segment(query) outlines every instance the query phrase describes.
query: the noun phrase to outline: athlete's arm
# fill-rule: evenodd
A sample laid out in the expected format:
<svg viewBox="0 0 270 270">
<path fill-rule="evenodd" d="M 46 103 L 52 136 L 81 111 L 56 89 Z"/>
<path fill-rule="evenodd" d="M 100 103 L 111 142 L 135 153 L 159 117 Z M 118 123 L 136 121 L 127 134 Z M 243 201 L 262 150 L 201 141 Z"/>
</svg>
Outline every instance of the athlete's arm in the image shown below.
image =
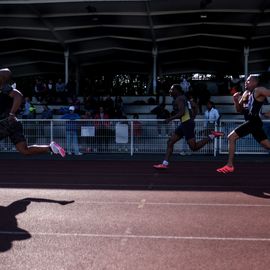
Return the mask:
<svg viewBox="0 0 270 270">
<path fill-rule="evenodd" d="M 243 109 L 243 105 L 246 100 L 246 99 L 248 92 L 249 91 L 245 91 L 242 96 L 238 92 L 233 95 L 233 99 L 235 107 L 237 112 L 242 113 Z"/>
<path fill-rule="evenodd" d="M 167 119 L 166 120 L 167 123 L 175 119 L 179 119 L 184 115 L 185 111 L 185 102 L 183 97 L 178 97 L 175 102 L 176 102 L 177 107 L 178 109 L 178 113 L 177 113 L 173 116 Z"/>
<path fill-rule="evenodd" d="M 14 88 L 11 92 L 10 90 L 9 96 L 13 98 L 13 104 L 11 109 L 10 114 L 15 116 L 16 113 L 20 107 L 22 103 L 23 96 L 20 91 L 19 91 L 15 89 Z"/>
<path fill-rule="evenodd" d="M 258 87 L 254 90 L 255 92 L 255 96 L 256 100 L 260 101 L 264 101 L 265 97 L 270 97 L 270 89 L 268 89 L 264 87 Z"/>
</svg>

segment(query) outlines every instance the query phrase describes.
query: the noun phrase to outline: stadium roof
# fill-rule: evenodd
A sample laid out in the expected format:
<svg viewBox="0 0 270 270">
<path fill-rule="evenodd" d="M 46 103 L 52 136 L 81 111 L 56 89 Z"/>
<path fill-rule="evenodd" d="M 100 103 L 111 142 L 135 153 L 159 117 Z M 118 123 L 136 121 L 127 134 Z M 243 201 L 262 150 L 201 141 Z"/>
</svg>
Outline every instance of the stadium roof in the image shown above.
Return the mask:
<svg viewBox="0 0 270 270">
<path fill-rule="evenodd" d="M 159 74 L 196 72 L 244 73 L 244 47 L 250 47 L 248 65 L 249 71 L 255 73 L 267 70 L 270 64 L 270 0 L 247 0 L 243 1 L 231 0 L 130 0 L 117 1 L 111 0 L 106 1 L 60 0 L 0 0 L 0 66 L 10 67 L 17 76 L 22 75 L 64 72 L 65 63 L 64 51 L 69 50 L 71 70 L 75 70 L 76 65 L 83 73 L 96 72 L 112 73 L 121 72 L 151 72 L 153 64 L 153 48 L 157 48 L 157 61 Z"/>
</svg>

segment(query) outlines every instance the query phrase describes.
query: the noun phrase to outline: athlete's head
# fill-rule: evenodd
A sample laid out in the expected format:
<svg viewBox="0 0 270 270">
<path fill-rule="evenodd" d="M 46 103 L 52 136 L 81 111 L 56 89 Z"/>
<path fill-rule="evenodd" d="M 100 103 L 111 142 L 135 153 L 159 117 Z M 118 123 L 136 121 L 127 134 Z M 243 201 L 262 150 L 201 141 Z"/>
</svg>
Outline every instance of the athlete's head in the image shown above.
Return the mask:
<svg viewBox="0 0 270 270">
<path fill-rule="evenodd" d="M 10 81 L 12 73 L 11 72 L 8 68 L 2 68 L 4 69 L 0 69 L 0 87 L 1 87 L 5 84 Z"/>
<path fill-rule="evenodd" d="M 245 84 L 245 89 L 249 91 L 253 91 L 258 85 L 259 81 L 259 77 L 255 75 L 251 75 L 246 79 Z"/>
<path fill-rule="evenodd" d="M 178 84 L 173 84 L 170 89 L 169 92 L 170 96 L 175 97 L 181 95 L 185 94 L 184 93 L 180 85 Z"/>
</svg>

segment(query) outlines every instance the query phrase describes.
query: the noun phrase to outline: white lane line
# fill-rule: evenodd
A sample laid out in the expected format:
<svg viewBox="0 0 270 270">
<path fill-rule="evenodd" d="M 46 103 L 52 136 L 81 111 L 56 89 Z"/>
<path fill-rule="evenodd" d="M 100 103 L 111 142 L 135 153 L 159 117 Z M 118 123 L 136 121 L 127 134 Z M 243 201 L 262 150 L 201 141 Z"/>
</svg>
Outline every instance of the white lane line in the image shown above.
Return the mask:
<svg viewBox="0 0 270 270">
<path fill-rule="evenodd" d="M 263 242 L 270 242 L 270 238 L 261 238 L 239 237 L 211 237 L 197 236 L 199 237 L 193 236 L 186 236 L 154 235 L 142 235 L 120 234 L 97 234 L 75 233 L 44 233 L 38 232 L 34 233 L 30 232 L 32 236 L 45 236 L 68 237 L 77 237 L 100 238 L 123 238 L 140 239 L 144 239 L 167 240 L 195 240 L 218 241 L 251 241 L 256 242 L 254 241 Z M 24 232 L 0 231 L 0 235 L 30 235 Z"/>
<path fill-rule="evenodd" d="M 184 207 L 188 206 L 201 207 L 258 207 L 269 208 L 270 204 L 245 204 L 241 203 L 237 204 L 237 203 L 233 204 L 225 203 L 192 203 L 162 202 L 146 202 L 146 199 L 142 199 L 139 203 L 135 201 L 83 201 L 77 201 L 75 197 L 70 196 L 68 196 L 74 200 L 74 205 L 79 204 L 81 205 L 86 204 L 90 204 L 111 205 L 137 205 L 138 209 L 143 208 L 148 205 L 169 206 L 177 206 Z M 2 204 L 6 203 L 10 203 L 10 200 L 1 200 Z M 55 198 L 50 198 L 53 199 Z"/>
<path fill-rule="evenodd" d="M 118 202 L 107 201 L 109 202 L 103 201 L 76 201 L 76 199 L 73 200 L 75 200 L 75 204 L 91 204 L 112 205 L 138 205 L 138 208 L 142 208 L 148 205 L 172 206 L 186 206 L 207 207 L 256 207 L 270 207 L 270 204 L 236 204 L 208 203 L 183 203 L 163 202 L 148 202 L 144 199 L 141 200 L 139 204 L 137 203 L 139 202 L 129 202 L 125 201 L 121 202 L 122 201 Z"/>
</svg>

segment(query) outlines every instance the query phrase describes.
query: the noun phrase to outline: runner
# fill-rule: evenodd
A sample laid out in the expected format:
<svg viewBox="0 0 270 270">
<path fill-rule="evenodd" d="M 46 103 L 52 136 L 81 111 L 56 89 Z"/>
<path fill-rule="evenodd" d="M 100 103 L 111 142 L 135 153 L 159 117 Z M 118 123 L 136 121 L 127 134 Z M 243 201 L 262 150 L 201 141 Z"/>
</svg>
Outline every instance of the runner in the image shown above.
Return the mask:
<svg viewBox="0 0 270 270">
<path fill-rule="evenodd" d="M 169 160 L 173 152 L 174 144 L 182 138 L 185 137 L 186 140 L 189 147 L 192 151 L 197 151 L 212 140 L 217 137 L 225 135 L 221 132 L 216 131 L 212 131 L 210 135 L 204 139 L 196 142 L 195 135 L 195 125 L 193 112 L 192 108 L 194 105 L 194 103 L 191 103 L 185 96 L 182 90 L 180 85 L 176 84 L 171 86 L 170 95 L 174 98 L 173 105 L 173 110 L 176 112 L 175 115 L 165 120 L 166 124 L 175 119 L 180 119 L 181 123 L 175 130 L 168 141 L 167 145 L 167 149 L 163 163 L 152 166 L 156 169 L 167 169 L 169 164 Z"/>
<path fill-rule="evenodd" d="M 5 69 L 0 69 L 0 140 L 9 137 L 11 141 L 15 146 L 18 152 L 27 155 L 31 155 L 45 153 L 53 152 L 55 154 L 60 154 L 63 158 L 65 155 L 65 150 L 60 146 L 56 143 L 52 141 L 49 145 L 34 145 L 28 146 L 25 137 L 23 133 L 23 128 L 21 122 L 17 121 L 16 114 L 21 105 L 23 98 L 22 92 L 12 88 L 9 84 L 11 77 L 11 71 L 7 68 L 3 68 Z"/>
<path fill-rule="evenodd" d="M 262 106 L 265 102 L 266 98 L 270 96 L 270 90 L 262 86 L 259 86 L 260 81 L 260 77 L 250 75 L 247 79 L 245 83 L 245 91 L 242 96 L 238 92 L 233 95 L 233 99 L 237 112 L 244 114 L 245 122 L 232 131 L 228 136 L 228 141 L 229 155 L 228 160 L 226 165 L 222 167 L 217 169 L 217 172 L 226 174 L 234 172 L 234 164 L 235 146 L 238 139 L 251 134 L 257 142 L 261 144 L 265 149 L 270 149 L 270 142 L 267 137 L 263 129 L 263 125 L 262 121 L 260 117 L 260 113 Z"/>
</svg>

